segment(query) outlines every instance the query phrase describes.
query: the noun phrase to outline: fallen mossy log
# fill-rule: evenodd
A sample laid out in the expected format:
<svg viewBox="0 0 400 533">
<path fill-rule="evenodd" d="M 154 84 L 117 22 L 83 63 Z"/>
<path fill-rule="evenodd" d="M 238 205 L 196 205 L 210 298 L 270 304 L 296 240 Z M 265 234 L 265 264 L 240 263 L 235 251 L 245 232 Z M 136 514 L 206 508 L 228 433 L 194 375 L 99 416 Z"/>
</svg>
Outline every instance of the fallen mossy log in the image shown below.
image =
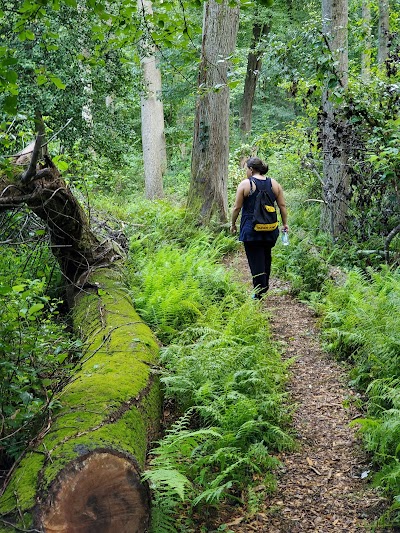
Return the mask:
<svg viewBox="0 0 400 533">
<path fill-rule="evenodd" d="M 147 531 L 150 501 L 148 487 L 140 479 L 148 445 L 158 435 L 161 406 L 161 396 L 157 376 L 151 369 L 157 362 L 158 345 L 151 331 L 141 320 L 133 308 L 119 272 L 108 268 L 98 270 L 90 276 L 91 288 L 78 294 L 73 312 L 74 327 L 85 341 L 85 355 L 76 374 L 62 392 L 61 399 L 62 406 L 32 449 L 28 450 L 13 472 L 0 501 L 0 532 L 22 531 L 63 532 L 130 533 Z"/>
<path fill-rule="evenodd" d="M 146 531 L 149 521 L 149 491 L 146 483 L 142 483 L 140 473 L 144 465 L 148 444 L 157 437 L 161 410 L 161 395 L 157 375 L 151 370 L 157 361 L 158 345 L 152 333 L 135 312 L 122 280 L 124 251 L 111 239 L 101 239 L 93 232 L 88 218 L 48 155 L 40 162 L 43 139 L 40 132 L 31 151 L 25 149 L 23 161 L 17 157 L 16 164 L 31 162 L 23 174 L 17 165 L 11 175 L 0 176 L 0 212 L 27 206 L 46 224 L 53 253 L 57 259 L 67 285 L 75 332 L 85 341 L 85 356 L 71 381 L 61 393 L 61 407 L 13 467 L 0 494 L 0 532 L 27 531 L 81 533 L 133 533 Z"/>
</svg>

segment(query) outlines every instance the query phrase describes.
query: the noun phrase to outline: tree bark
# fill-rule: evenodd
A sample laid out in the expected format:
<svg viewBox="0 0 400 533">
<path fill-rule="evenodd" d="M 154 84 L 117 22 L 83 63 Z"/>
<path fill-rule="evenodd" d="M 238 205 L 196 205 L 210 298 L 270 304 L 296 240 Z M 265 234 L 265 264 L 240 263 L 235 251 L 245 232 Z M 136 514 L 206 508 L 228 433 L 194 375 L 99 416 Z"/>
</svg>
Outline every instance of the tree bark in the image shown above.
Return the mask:
<svg viewBox="0 0 400 533">
<path fill-rule="evenodd" d="M 242 102 L 240 116 L 240 128 L 244 136 L 249 133 L 251 129 L 252 113 L 253 106 L 258 77 L 261 70 L 263 51 L 259 49 L 260 39 L 263 36 L 267 36 L 270 30 L 270 24 L 263 24 L 258 22 L 254 22 L 253 27 L 253 36 L 248 57 L 246 75 Z"/>
<path fill-rule="evenodd" d="M 20 181 L 17 170 L 14 178 L 0 177 L 0 211 L 14 208 L 21 205 L 26 205 L 40 218 L 47 224 L 52 250 L 60 265 L 62 272 L 68 283 L 81 286 L 85 283 L 87 277 L 94 268 L 109 265 L 124 256 L 123 252 L 116 243 L 110 240 L 101 241 L 92 231 L 86 214 L 74 197 L 69 187 L 64 181 L 50 159 L 46 157 L 47 167 L 34 170 L 34 175 L 25 183 Z"/>
<path fill-rule="evenodd" d="M 228 78 L 229 58 L 235 48 L 239 18 L 239 7 L 230 7 L 228 0 L 223 0 L 219 3 L 214 0 L 209 0 L 204 6 L 204 13 L 201 62 L 199 73 L 198 84 L 200 93 L 197 101 L 195 118 L 191 170 L 191 180 L 188 203 L 188 208 L 199 221 L 204 224 L 209 222 L 215 212 L 221 221 L 226 221 L 228 208 L 227 203 L 227 184 L 229 149 L 229 95 Z"/>
<path fill-rule="evenodd" d="M 166 170 L 167 163 L 166 148 L 164 128 L 164 118 L 163 103 L 161 97 L 162 93 L 161 74 L 160 70 L 157 64 L 154 45 L 146 39 L 143 39 L 141 44 L 142 52 L 141 64 L 143 73 L 144 89 L 141 101 L 142 143 L 144 165 L 145 181 L 145 191 L 147 199 L 163 198 L 163 175 Z M 152 4 L 150 0 L 138 0 L 138 9 L 144 19 L 147 15 L 152 15 Z"/>
<path fill-rule="evenodd" d="M 389 55 L 389 0 L 379 0 L 379 13 L 378 36 L 378 58 L 377 56 L 378 65 L 382 67 L 387 59 Z"/>
<path fill-rule="evenodd" d="M 76 287 L 72 309 L 74 330 L 84 341 L 84 357 L 71 381 L 62 392 L 60 399 L 62 406 L 15 466 L 7 480 L 0 499 L 0 532 L 31 531 L 74 533 L 141 533 L 147 530 L 149 519 L 149 490 L 140 479 L 148 444 L 157 437 L 161 408 L 161 396 L 158 379 L 151 369 L 157 362 L 158 346 L 153 335 L 134 310 L 121 277 L 123 252 L 111 241 L 100 241 L 92 231 L 85 214 L 48 157 L 47 167 L 40 169 L 24 184 L 18 179 L 0 178 L 0 211 L 25 204 L 47 223 L 52 246 L 65 278 Z"/>
<path fill-rule="evenodd" d="M 346 90 L 348 79 L 348 7 L 347 0 L 323 0 L 323 36 L 332 56 L 332 71 L 326 73 L 326 81 L 322 99 L 321 135 L 323 158 L 323 196 L 324 202 L 321 214 L 321 229 L 330 232 L 334 239 L 342 232 L 345 231 L 350 182 L 347 166 L 348 162 L 348 126 L 345 120 L 341 117 L 340 108 L 332 102 L 332 92 L 336 89 Z"/>
<path fill-rule="evenodd" d="M 371 48 L 372 44 L 371 39 L 371 13 L 370 0 L 364 0 L 362 6 L 362 18 L 363 40 L 363 48 L 361 58 L 361 73 L 362 79 L 366 82 L 370 81 L 371 69 Z"/>
</svg>

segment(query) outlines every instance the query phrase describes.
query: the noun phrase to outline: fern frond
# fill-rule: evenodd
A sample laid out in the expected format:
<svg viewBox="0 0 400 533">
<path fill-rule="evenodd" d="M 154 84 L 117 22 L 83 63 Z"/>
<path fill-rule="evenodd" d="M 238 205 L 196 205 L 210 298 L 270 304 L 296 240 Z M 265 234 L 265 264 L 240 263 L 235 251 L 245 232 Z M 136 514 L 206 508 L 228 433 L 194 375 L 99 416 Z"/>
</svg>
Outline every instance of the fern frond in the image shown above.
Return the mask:
<svg viewBox="0 0 400 533">
<path fill-rule="evenodd" d="M 193 500 L 192 505 L 195 506 L 204 501 L 209 504 L 213 504 L 221 500 L 227 493 L 233 484 L 231 481 L 225 483 L 214 488 L 209 488 L 202 492 Z"/>
<path fill-rule="evenodd" d="M 185 499 L 185 488 L 191 486 L 189 479 L 176 469 L 156 468 L 158 469 L 146 470 L 143 474 L 143 479 L 150 482 L 151 486 L 156 488 L 160 491 L 162 490 L 170 494 L 173 493 L 177 494 L 183 502 Z"/>
</svg>

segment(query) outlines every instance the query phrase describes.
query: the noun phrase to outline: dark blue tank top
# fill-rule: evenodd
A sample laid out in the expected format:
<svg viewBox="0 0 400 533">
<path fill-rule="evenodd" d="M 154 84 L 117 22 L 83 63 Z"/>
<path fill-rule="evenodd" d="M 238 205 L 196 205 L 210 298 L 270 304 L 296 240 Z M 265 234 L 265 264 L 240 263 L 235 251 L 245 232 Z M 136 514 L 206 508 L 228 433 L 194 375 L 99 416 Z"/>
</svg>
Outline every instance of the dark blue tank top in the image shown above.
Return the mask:
<svg viewBox="0 0 400 533">
<path fill-rule="evenodd" d="M 241 216 L 239 240 L 243 242 L 256 241 L 260 241 L 269 242 L 275 244 L 276 241 L 279 235 L 279 229 L 277 228 L 270 232 L 257 232 L 253 230 L 253 224 L 252 220 L 254 211 L 256 197 L 259 191 L 263 190 L 267 190 L 272 199 L 276 202 L 276 197 L 272 189 L 271 177 L 264 180 L 256 179 L 258 178 L 248 178 L 256 185 L 256 189 L 251 192 L 249 196 L 244 198 L 241 214 Z"/>
</svg>

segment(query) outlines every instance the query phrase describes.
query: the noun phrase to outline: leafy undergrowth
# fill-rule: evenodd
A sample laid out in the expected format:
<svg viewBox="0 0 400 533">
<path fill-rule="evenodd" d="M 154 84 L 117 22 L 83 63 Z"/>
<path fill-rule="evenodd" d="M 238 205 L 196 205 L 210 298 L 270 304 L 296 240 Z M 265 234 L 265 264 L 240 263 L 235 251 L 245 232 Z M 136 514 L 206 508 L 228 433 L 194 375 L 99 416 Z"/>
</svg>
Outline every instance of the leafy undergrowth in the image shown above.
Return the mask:
<svg viewBox="0 0 400 533">
<path fill-rule="evenodd" d="M 72 338 L 63 322 L 59 318 L 59 300 L 48 295 L 46 290 L 48 285 L 44 272 L 39 279 L 28 279 L 29 274 L 34 274 L 33 269 L 21 275 L 14 264 L 23 259 L 16 257 L 11 249 L 2 249 L 3 273 L 0 277 L 0 414 L 1 418 L 0 431 L 0 464 L 4 470 L 10 466 L 23 451 L 31 439 L 37 436 L 43 424 L 53 410 L 58 409 L 57 393 L 65 384 L 73 367 L 80 356 L 81 342 Z M 14 265 L 14 269 L 5 267 L 8 264 Z"/>
<path fill-rule="evenodd" d="M 271 342 L 267 320 L 256 301 L 252 300 L 244 287 L 234 282 L 218 261 L 224 253 L 236 247 L 236 240 L 224 233 L 198 229 L 185 219 L 184 211 L 160 203 L 138 205 L 133 217 L 139 216 L 146 223 L 131 237 L 131 284 L 137 309 L 165 345 L 161 354 L 161 380 L 164 385 L 166 401 L 173 404 L 177 419 L 151 453 L 151 465 L 145 475 L 153 489 L 153 530 L 159 532 L 192 531 L 193 515 L 201 513 L 203 518 L 224 499 L 250 498 L 252 484 L 264 485 L 267 492 L 274 489 L 273 469 L 277 466 L 276 451 L 293 447 L 293 440 L 286 430 L 289 418 L 284 391 L 288 363 L 283 363 L 277 350 Z"/>
<path fill-rule="evenodd" d="M 331 285 L 328 289 L 322 306 L 324 335 L 327 349 L 339 357 L 349 361 L 353 364 L 352 376 L 354 384 L 364 390 L 367 398 L 365 418 L 356 421 L 364 438 L 366 449 L 370 451 L 377 468 L 375 483 L 393 497 L 393 505 L 381 521 L 383 525 L 400 525 L 400 312 L 400 269 L 392 270 L 385 267 L 378 271 L 369 268 L 366 272 L 355 270 L 349 271 L 346 283 L 341 287 Z"/>
</svg>

